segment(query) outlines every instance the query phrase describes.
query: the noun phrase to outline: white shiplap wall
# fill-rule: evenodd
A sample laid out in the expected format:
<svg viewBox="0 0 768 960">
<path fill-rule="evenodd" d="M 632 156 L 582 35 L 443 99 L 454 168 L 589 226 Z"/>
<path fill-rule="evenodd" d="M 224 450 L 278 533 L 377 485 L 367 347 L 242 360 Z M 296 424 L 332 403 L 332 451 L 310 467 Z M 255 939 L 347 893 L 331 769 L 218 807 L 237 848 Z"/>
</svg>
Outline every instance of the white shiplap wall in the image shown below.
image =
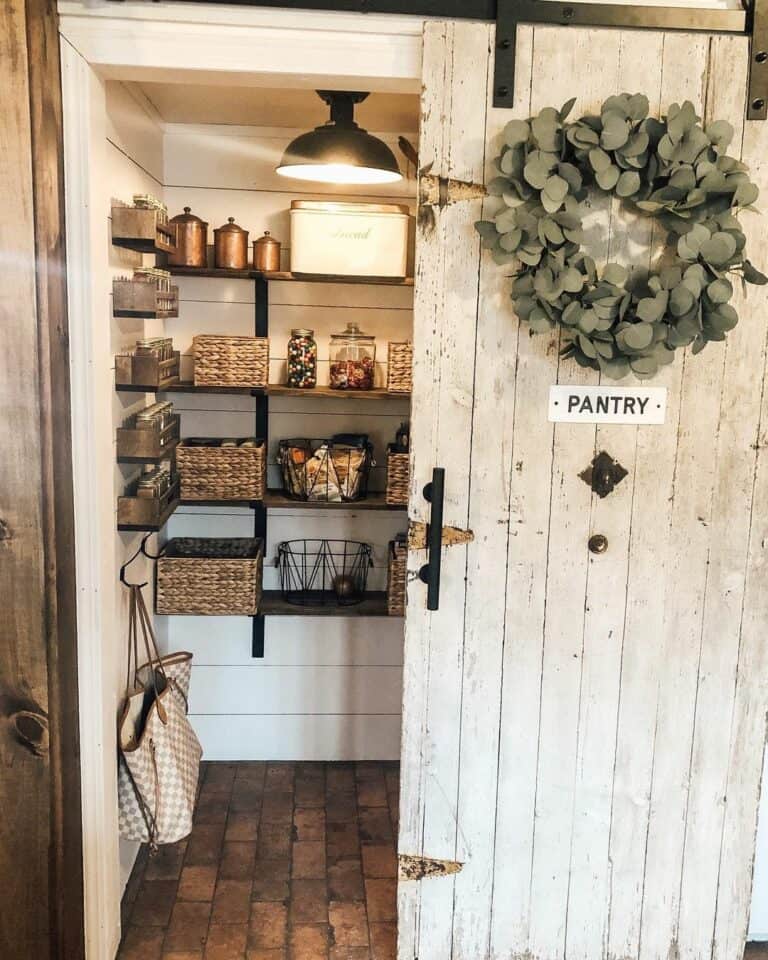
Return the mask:
<svg viewBox="0 0 768 960">
<path fill-rule="evenodd" d="M 403 623 L 402 619 L 267 618 L 264 660 L 251 659 L 251 621 L 246 618 L 172 618 L 167 623 L 168 645 L 195 653 L 189 710 L 208 759 L 397 759 L 399 755 Z M 283 267 L 290 265 L 288 208 L 293 197 L 321 198 L 332 190 L 309 194 L 289 192 L 272 170 L 295 130 L 170 124 L 165 126 L 165 198 L 172 215 L 186 206 L 209 222 L 209 235 L 230 216 L 251 233 L 251 242 L 267 230 L 283 242 Z M 275 282 L 269 285 L 270 382 L 284 382 L 286 344 L 293 326 L 314 328 L 318 344 L 320 384 L 328 383 L 328 337 L 352 320 L 377 337 L 379 385 L 386 381 L 386 342 L 411 338 L 412 294 L 409 288 Z M 380 490 L 385 486 L 385 448 L 409 410 L 407 400 L 356 403 L 308 398 L 270 398 L 269 485 L 280 485 L 274 457 L 278 438 L 293 436 L 322 437 L 341 432 L 370 433 L 377 461 L 370 487 Z M 386 589 L 387 544 L 405 525 L 405 513 L 302 510 L 270 511 L 264 580 L 266 590 L 279 587 L 274 559 L 279 541 L 307 537 L 359 539 L 373 544 L 375 565 L 369 580 L 370 589 Z M 197 332 L 252 335 L 254 327 L 254 283 L 208 278 L 180 278 L 180 316 L 167 325 L 183 355 L 183 376 L 191 377 L 191 342 Z M 182 436 L 245 436 L 254 433 L 254 400 L 246 397 L 176 395 L 174 403 L 182 418 Z M 186 507 L 175 514 L 168 527 L 168 536 L 249 536 L 253 530 L 252 512 L 239 508 Z M 409 200 L 415 188 L 410 179 L 384 199 Z"/>
</svg>

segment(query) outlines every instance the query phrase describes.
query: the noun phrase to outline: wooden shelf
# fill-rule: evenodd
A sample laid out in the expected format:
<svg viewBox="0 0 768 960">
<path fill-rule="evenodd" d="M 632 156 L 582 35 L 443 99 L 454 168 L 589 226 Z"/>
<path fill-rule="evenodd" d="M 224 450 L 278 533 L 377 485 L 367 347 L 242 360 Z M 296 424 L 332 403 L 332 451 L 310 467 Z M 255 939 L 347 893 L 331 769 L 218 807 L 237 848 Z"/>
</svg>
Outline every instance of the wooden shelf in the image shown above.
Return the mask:
<svg viewBox="0 0 768 960">
<path fill-rule="evenodd" d="M 336 283 L 374 285 L 405 286 L 414 286 L 414 277 L 399 278 L 342 275 L 314 274 L 297 274 L 287 271 L 264 272 L 263 277 L 267 280 L 312 283 Z"/>
<path fill-rule="evenodd" d="M 408 508 L 404 505 L 387 505 L 384 493 L 372 493 L 364 500 L 348 502 L 301 501 L 292 499 L 279 490 L 272 490 L 267 493 L 262 501 L 232 500 L 179 500 L 181 506 L 245 507 L 253 509 L 260 504 L 269 509 L 286 509 L 370 511 L 405 512 Z"/>
<path fill-rule="evenodd" d="M 159 532 L 165 525 L 182 501 L 175 499 L 170 501 L 167 507 L 160 515 L 157 522 L 144 524 L 122 523 L 118 522 L 117 527 L 118 531 L 125 532 Z"/>
<path fill-rule="evenodd" d="M 318 386 L 310 389 L 294 388 L 276 384 L 267 386 L 267 393 L 272 396 L 281 396 L 327 398 L 346 400 L 360 400 L 375 401 L 399 399 L 406 400 L 410 399 L 410 394 L 399 392 L 391 392 L 385 389 L 361 390 L 343 390 L 333 389 L 327 386 Z"/>
<path fill-rule="evenodd" d="M 326 605 L 320 606 L 301 606 L 288 603 L 284 600 L 280 591 L 265 591 L 262 596 L 259 612 L 265 616 L 337 617 L 389 617 L 386 592 L 370 592 L 366 594 L 364 600 L 359 604 L 347 606 Z"/>
<path fill-rule="evenodd" d="M 338 275 L 295 274 L 289 271 L 280 271 L 262 272 L 252 269 L 235 270 L 210 267 L 202 268 L 178 266 L 168 266 L 169 271 L 172 275 L 189 277 L 193 276 L 211 278 L 248 279 L 263 278 L 270 281 L 314 283 L 334 283 L 395 286 L 414 286 L 414 277 L 405 278 L 369 277 Z"/>
<path fill-rule="evenodd" d="M 401 392 L 392 392 L 385 389 L 363 390 L 338 390 L 323 386 L 306 389 L 289 387 L 277 384 L 271 384 L 265 388 L 257 387 L 196 386 L 191 382 L 181 381 L 158 390 L 156 392 L 173 393 L 227 394 L 259 396 L 266 395 L 273 396 L 286 396 L 308 398 L 378 401 L 385 400 L 410 400 L 410 394 Z M 118 389 L 145 390 L 151 392 L 153 388 L 136 387 L 132 386 L 119 386 Z"/>
<path fill-rule="evenodd" d="M 394 506 L 387 504 L 384 493 L 370 493 L 365 499 L 352 502 L 301 501 L 292 499 L 280 491 L 269 491 L 263 501 L 265 506 L 270 509 L 348 510 L 353 511 L 406 511 L 407 507 L 398 505 Z"/>
</svg>

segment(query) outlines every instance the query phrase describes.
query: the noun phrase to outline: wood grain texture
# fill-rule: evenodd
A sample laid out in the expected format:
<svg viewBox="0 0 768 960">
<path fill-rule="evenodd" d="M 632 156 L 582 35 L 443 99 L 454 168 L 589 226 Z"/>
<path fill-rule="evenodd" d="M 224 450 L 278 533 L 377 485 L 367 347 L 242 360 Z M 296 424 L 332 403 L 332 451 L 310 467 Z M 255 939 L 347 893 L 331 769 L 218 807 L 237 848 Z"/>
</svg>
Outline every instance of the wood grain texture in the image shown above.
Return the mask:
<svg viewBox="0 0 768 960">
<path fill-rule="evenodd" d="M 471 431 L 457 416 L 449 468 L 469 477 L 467 520 L 475 535 L 464 566 L 444 562 L 442 590 L 452 622 L 424 613 L 419 584 L 412 584 L 406 630 L 401 853 L 463 861 L 463 870 L 453 878 L 401 883 L 400 959 L 591 960 L 741 960 L 747 927 L 757 804 L 765 737 L 766 655 L 758 637 L 768 618 L 764 585 L 768 475 L 763 462 L 767 416 L 765 292 L 755 287 L 739 303 L 741 322 L 725 344 L 711 344 L 701 357 L 681 356 L 656 381 L 669 390 L 667 422 L 661 427 L 548 424 L 545 401 L 549 385 L 598 382 L 595 375 L 559 358 L 557 336 L 528 336 L 508 309 L 504 274 L 483 258 L 477 289 L 474 351 L 464 338 L 474 291 L 476 242 L 452 223 L 450 253 L 435 248 L 455 203 L 440 212 L 434 233 L 420 231 L 415 297 L 414 462 L 426 470 L 446 456 L 437 399 L 446 383 L 471 411 Z M 577 95 L 576 112 L 591 112 L 617 90 L 646 91 L 654 114 L 688 97 L 707 121 L 728 116 L 737 129 L 734 153 L 741 151 L 758 183 L 767 188 L 764 124 L 742 124 L 747 56 L 744 39 L 537 27 L 519 30 L 515 111 L 487 111 L 484 137 L 458 124 L 468 80 L 454 76 L 476 39 L 471 25 L 432 23 L 425 33 L 422 161 L 462 151 L 462 168 L 437 173 L 479 183 L 472 169 L 509 120 Z M 660 256 L 666 239 L 659 227 L 610 200 L 590 195 L 587 234 L 591 254 L 645 269 Z M 577 475 L 602 448 L 621 461 L 629 476 L 608 498 L 599 501 Z M 753 256 L 763 265 L 766 227 L 761 218 L 743 215 Z M 460 349 L 475 372 L 472 395 L 465 398 L 453 366 Z M 608 536 L 608 553 L 593 557 L 585 544 L 593 532 Z M 412 517 L 424 517 L 416 480 L 410 507 Z M 431 707 L 437 691 L 451 718 Z M 476 47 L 474 73 L 484 70 Z M 463 622 L 461 645 L 452 635 Z"/>
<path fill-rule="evenodd" d="M 0 219 L 0 246 L 5 251 L 0 311 L 6 348 L 0 361 L 0 445 L 4 451 L 0 468 L 0 599 L 7 614 L 0 660 L 0 804 L 5 814 L 0 839 L 0 876 L 4 892 L 0 909 L 0 953 L 9 960 L 32 956 L 83 957 L 81 843 L 77 725 L 70 720 L 77 710 L 75 627 L 66 299 L 63 269 L 63 194 L 61 160 L 61 113 L 55 4 L 12 0 L 0 10 L 0 80 L 4 93 L 0 130 L 0 177 L 9 194 Z"/>
</svg>

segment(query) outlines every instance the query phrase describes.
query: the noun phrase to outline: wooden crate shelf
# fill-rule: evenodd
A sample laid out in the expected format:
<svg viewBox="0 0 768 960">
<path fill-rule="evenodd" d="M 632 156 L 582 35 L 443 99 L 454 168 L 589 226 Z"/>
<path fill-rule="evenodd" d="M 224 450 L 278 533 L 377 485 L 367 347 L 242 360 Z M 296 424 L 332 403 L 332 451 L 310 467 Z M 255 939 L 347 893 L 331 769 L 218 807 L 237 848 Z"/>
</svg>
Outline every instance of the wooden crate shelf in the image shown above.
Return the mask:
<svg viewBox="0 0 768 960">
<path fill-rule="evenodd" d="M 121 463 L 157 463 L 169 458 L 180 441 L 180 415 L 173 415 L 172 420 L 162 432 L 153 428 L 121 427 L 117 429 L 117 461 Z"/>
<path fill-rule="evenodd" d="M 129 488 L 130 492 L 118 498 L 117 517 L 117 531 L 133 531 L 156 532 L 161 530 L 179 505 L 179 497 L 180 483 L 177 476 L 170 488 L 162 498 L 148 498 L 135 496 L 135 481 Z"/>
<path fill-rule="evenodd" d="M 321 606 L 302 606 L 291 604 L 283 599 L 281 591 L 265 591 L 262 595 L 262 601 L 260 606 L 259 613 L 265 616 L 335 617 L 355 618 L 376 617 L 389 617 L 386 592 L 368 592 L 361 603 L 348 606 L 325 605 Z"/>
<path fill-rule="evenodd" d="M 178 286 L 173 286 L 167 291 L 160 291 L 153 282 L 131 279 L 117 279 L 113 279 L 113 315 L 117 318 L 139 318 L 162 319 L 179 317 Z"/>
<path fill-rule="evenodd" d="M 113 205 L 111 209 L 111 235 L 113 244 L 142 253 L 170 253 L 175 251 L 175 227 L 161 220 L 157 210 L 137 208 L 128 206 Z"/>
<path fill-rule="evenodd" d="M 179 351 L 174 351 L 173 357 L 163 360 L 156 357 L 131 354 L 120 354 L 115 357 L 115 377 L 116 389 L 138 392 L 159 392 L 167 390 L 179 381 L 180 355 Z"/>
</svg>

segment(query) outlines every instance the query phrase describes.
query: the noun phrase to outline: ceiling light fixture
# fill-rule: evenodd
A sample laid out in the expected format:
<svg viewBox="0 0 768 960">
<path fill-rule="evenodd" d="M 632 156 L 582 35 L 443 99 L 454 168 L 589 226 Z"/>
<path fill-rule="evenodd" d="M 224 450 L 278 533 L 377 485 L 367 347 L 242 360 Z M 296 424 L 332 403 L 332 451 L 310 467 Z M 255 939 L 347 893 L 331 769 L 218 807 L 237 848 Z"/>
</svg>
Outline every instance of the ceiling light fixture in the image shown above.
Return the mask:
<svg viewBox="0 0 768 960">
<path fill-rule="evenodd" d="M 296 179 L 339 184 L 380 184 L 396 182 L 402 178 L 395 156 L 386 144 L 357 125 L 354 120 L 354 106 L 367 98 L 368 93 L 352 92 L 317 91 L 318 95 L 330 106 L 330 118 L 329 122 L 295 138 L 288 146 L 276 171 L 279 175 Z"/>
</svg>

